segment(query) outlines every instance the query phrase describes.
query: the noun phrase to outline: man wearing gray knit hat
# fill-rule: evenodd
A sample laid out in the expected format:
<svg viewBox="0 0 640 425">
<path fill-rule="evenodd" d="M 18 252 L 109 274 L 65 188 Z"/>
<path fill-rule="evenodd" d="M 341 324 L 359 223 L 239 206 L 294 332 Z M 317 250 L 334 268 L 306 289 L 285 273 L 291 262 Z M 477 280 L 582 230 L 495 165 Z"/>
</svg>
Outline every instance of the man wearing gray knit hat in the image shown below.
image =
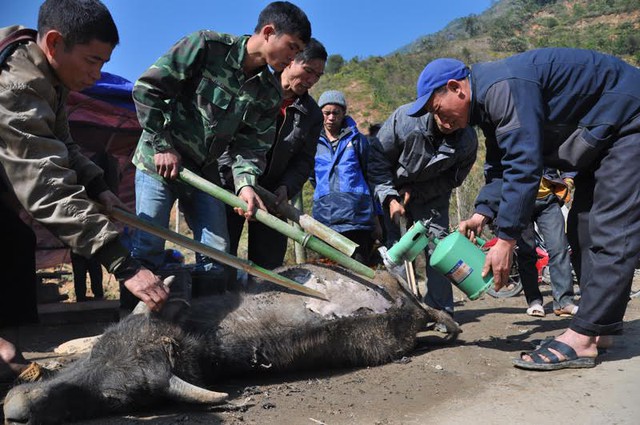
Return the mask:
<svg viewBox="0 0 640 425">
<path fill-rule="evenodd" d="M 360 133 L 354 120 L 347 114 L 347 103 L 343 93 L 335 90 L 323 92 L 318 102 L 323 114 L 323 127 L 319 139 L 315 159 L 314 176 L 310 179 L 315 188 L 312 217 L 360 245 L 352 256 L 362 263 L 368 263 L 373 243 L 372 235 L 374 228 L 373 199 L 366 178 L 369 153 L 369 140 Z"/>
<path fill-rule="evenodd" d="M 318 106 L 322 109 L 325 105 L 330 104 L 339 105 L 343 107 L 346 114 L 347 107 L 347 103 L 344 95 L 342 92 L 335 90 L 324 91 L 320 97 L 318 102 Z"/>
</svg>

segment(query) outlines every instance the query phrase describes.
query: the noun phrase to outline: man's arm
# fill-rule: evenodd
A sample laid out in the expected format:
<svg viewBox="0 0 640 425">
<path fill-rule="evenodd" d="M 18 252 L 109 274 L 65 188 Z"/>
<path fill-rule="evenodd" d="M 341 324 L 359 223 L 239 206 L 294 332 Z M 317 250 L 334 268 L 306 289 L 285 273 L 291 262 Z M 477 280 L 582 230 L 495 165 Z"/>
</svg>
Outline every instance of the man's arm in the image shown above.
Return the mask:
<svg viewBox="0 0 640 425">
<path fill-rule="evenodd" d="M 379 131 L 376 139 L 372 140 L 370 152 L 370 157 L 368 169 L 368 177 L 369 183 L 375 196 L 384 207 L 393 199 L 400 199 L 398 188 L 394 187 L 394 179 L 399 157 L 402 151 L 402 144 L 397 138 L 396 128 L 397 122 L 397 110 L 384 122 Z"/>
<path fill-rule="evenodd" d="M 495 144 L 490 144 L 490 140 L 487 141 L 487 166 L 485 170 L 489 179 L 502 177 L 503 181 L 500 205 L 496 221 L 499 238 L 516 239 L 521 231 L 529 222 L 542 172 L 542 149 L 544 114 L 544 109 L 539 87 L 531 82 L 520 80 L 508 80 L 497 83 L 488 91 L 486 101 L 486 111 L 492 122 L 498 123 L 495 129 Z"/>
<path fill-rule="evenodd" d="M 166 54 L 161 57 L 146 71 L 142 75 L 134 85 L 133 95 L 139 122 L 145 132 L 149 137 L 148 142 L 155 152 L 154 157 L 156 172 L 166 178 L 176 178 L 180 167 L 181 157 L 174 148 L 170 131 L 172 124 L 172 113 L 173 101 L 182 91 L 186 83 L 201 63 L 206 52 L 206 42 L 201 32 L 196 32 L 178 41 Z"/>
<path fill-rule="evenodd" d="M 37 220 L 43 224 L 66 244 L 82 255 L 88 257 L 108 242 L 117 238 L 118 232 L 90 200 L 79 179 L 92 181 L 101 175 L 99 168 L 78 153 L 70 138 L 64 141 L 59 139 L 58 132 L 64 137 L 68 137 L 68 125 L 60 129 L 57 115 L 48 101 L 34 88 L 27 86 L 22 88 L 0 92 L 0 125 L 3 143 L 0 149 L 0 159 L 8 180 L 22 206 Z M 94 191 L 107 188 L 100 177 L 101 184 L 95 186 Z M 72 166 L 78 167 L 81 173 L 76 173 Z M 61 112 L 60 117 L 67 115 Z"/>
</svg>

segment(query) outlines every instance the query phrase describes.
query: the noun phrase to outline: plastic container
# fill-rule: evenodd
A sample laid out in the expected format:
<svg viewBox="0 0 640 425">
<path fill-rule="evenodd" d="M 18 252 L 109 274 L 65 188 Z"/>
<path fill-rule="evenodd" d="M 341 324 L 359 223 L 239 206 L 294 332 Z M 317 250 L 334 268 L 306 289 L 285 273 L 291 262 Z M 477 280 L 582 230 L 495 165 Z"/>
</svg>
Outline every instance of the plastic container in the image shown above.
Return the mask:
<svg viewBox="0 0 640 425">
<path fill-rule="evenodd" d="M 430 265 L 442 273 L 471 300 L 479 298 L 493 283 L 493 276 L 491 273 L 483 278 L 481 274 L 485 261 L 485 254 L 479 247 L 475 245 L 459 232 L 455 231 L 439 241 L 435 240 L 436 246 L 430 257 Z"/>
</svg>

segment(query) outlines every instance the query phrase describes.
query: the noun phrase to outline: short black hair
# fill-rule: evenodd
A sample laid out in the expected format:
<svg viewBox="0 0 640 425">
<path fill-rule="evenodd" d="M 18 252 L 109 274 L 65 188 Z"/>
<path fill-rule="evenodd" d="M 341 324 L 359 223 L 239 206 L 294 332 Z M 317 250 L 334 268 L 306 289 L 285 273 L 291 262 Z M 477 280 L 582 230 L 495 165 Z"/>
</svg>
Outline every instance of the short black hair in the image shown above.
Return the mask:
<svg viewBox="0 0 640 425">
<path fill-rule="evenodd" d="M 326 50 L 324 46 L 316 39 L 312 37 L 306 45 L 304 50 L 303 50 L 296 55 L 294 59 L 295 62 L 308 62 L 315 59 L 320 59 L 325 62 L 327 61 L 328 55 Z"/>
<path fill-rule="evenodd" d="M 117 28 L 109 11 L 100 0 L 46 0 L 39 9 L 38 22 L 38 35 L 44 35 L 47 31 L 56 30 L 62 34 L 67 50 L 78 44 L 86 44 L 95 39 L 110 44 L 114 47 L 120 42 Z"/>
<path fill-rule="evenodd" d="M 368 129 L 369 135 L 375 136 L 378 133 L 381 128 L 382 124 L 380 123 L 373 123 L 371 124 L 370 124 Z"/>
<path fill-rule="evenodd" d="M 254 33 L 258 33 L 265 25 L 272 24 L 275 28 L 277 34 L 287 34 L 294 35 L 300 38 L 304 44 L 308 43 L 311 37 L 311 25 L 305 13 L 298 6 L 286 1 L 277 1 L 269 4 L 260 13 Z"/>
</svg>

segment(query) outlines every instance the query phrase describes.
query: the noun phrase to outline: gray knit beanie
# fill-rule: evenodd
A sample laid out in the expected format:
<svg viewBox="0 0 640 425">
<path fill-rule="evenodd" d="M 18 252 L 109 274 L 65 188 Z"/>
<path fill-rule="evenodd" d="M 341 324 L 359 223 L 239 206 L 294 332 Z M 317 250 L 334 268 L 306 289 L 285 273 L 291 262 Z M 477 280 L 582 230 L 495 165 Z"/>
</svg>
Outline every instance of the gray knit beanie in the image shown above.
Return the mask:
<svg viewBox="0 0 640 425">
<path fill-rule="evenodd" d="M 321 108 L 328 104 L 336 104 L 342 106 L 346 112 L 347 107 L 347 103 L 344 95 L 342 92 L 335 90 L 324 91 L 320 97 L 317 105 Z"/>
</svg>

